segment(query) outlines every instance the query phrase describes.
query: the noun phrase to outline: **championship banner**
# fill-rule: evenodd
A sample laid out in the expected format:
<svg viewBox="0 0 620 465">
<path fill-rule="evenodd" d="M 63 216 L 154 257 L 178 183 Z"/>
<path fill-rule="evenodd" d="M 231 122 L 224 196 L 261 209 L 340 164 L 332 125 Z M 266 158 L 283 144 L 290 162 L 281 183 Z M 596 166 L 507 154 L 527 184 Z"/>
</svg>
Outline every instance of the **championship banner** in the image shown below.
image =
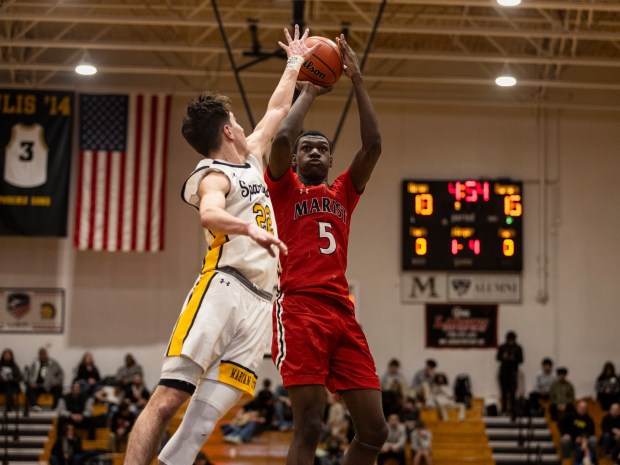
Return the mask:
<svg viewBox="0 0 620 465">
<path fill-rule="evenodd" d="M 426 334 L 426 348 L 497 348 L 497 305 L 435 304 L 427 304 L 425 320 Z"/>
<path fill-rule="evenodd" d="M 45 236 L 67 236 L 67 210 L 70 169 L 74 94 L 70 92 L 15 90 L 0 90 L 0 235 Z"/>
<path fill-rule="evenodd" d="M 57 288 L 39 288 L 35 289 L 13 288 L 0 288 L 0 332 L 17 333 L 63 333 L 64 299 L 64 290 Z"/>
</svg>

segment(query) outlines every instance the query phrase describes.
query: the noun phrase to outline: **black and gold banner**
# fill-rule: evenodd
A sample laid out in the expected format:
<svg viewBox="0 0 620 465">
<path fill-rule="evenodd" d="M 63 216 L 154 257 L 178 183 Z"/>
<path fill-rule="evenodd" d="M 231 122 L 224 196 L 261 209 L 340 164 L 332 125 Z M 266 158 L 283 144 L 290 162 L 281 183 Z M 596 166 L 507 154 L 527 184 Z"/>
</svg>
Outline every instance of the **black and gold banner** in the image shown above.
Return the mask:
<svg viewBox="0 0 620 465">
<path fill-rule="evenodd" d="M 74 93 L 56 91 L 0 90 L 0 235 L 49 236 L 67 236 L 68 191 L 70 170 Z"/>
</svg>

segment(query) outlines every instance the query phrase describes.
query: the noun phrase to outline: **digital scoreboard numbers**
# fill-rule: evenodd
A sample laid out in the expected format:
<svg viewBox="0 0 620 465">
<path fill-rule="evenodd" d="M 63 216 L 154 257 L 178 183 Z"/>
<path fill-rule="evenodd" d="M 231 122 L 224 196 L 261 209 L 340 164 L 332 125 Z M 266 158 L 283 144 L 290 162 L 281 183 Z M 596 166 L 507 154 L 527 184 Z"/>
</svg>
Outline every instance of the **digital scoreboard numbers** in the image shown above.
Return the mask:
<svg viewBox="0 0 620 465">
<path fill-rule="evenodd" d="M 508 180 L 407 180 L 403 181 L 403 203 L 402 270 L 434 270 L 521 271 L 523 262 L 522 241 L 523 196 L 522 183 Z"/>
</svg>

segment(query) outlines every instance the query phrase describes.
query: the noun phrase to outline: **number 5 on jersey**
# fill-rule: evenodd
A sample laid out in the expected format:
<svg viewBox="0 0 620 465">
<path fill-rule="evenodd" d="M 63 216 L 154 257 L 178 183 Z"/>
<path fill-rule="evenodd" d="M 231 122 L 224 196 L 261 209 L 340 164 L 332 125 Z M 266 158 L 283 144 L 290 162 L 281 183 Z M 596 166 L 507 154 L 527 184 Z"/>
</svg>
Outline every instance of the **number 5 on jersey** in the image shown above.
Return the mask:
<svg viewBox="0 0 620 465">
<path fill-rule="evenodd" d="M 319 238 L 327 240 L 327 247 L 319 247 L 320 253 L 328 255 L 334 253 L 336 249 L 336 241 L 331 231 L 332 229 L 331 223 L 327 222 L 318 222 L 319 230 Z"/>
</svg>

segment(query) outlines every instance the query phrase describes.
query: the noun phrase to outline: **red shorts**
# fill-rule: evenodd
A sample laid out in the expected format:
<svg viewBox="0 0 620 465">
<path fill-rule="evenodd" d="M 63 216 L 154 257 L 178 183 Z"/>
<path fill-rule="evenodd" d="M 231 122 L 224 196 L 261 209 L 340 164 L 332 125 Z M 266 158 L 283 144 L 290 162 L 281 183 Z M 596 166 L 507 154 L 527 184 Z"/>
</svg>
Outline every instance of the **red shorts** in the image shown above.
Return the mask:
<svg viewBox="0 0 620 465">
<path fill-rule="evenodd" d="M 307 385 L 324 385 L 332 392 L 355 389 L 381 389 L 375 365 L 364 334 L 355 318 L 354 312 L 336 300 L 317 295 L 299 294 L 290 294 L 285 296 L 279 295 L 274 305 L 273 324 L 272 358 L 282 377 L 284 386 Z"/>
</svg>

